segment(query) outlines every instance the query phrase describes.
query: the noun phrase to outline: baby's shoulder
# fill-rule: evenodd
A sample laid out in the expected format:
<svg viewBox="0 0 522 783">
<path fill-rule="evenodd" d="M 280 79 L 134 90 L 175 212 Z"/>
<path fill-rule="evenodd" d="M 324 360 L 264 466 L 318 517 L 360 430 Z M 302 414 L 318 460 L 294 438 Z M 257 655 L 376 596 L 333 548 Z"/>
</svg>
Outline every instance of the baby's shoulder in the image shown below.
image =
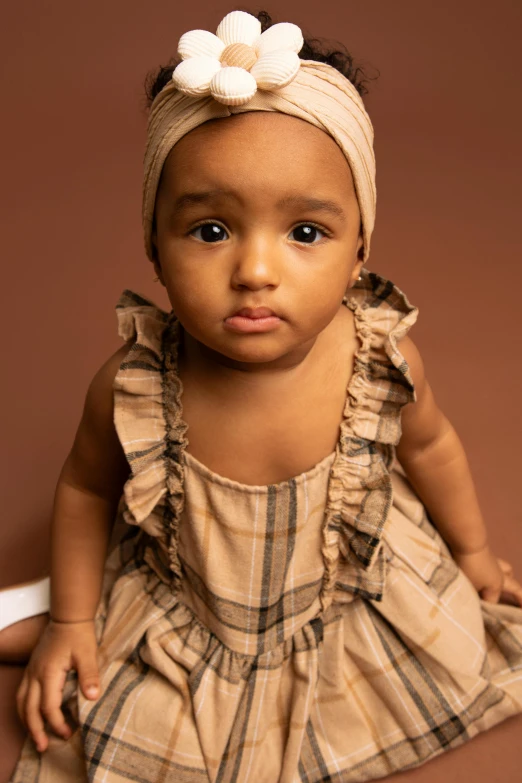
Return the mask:
<svg viewBox="0 0 522 783">
<path fill-rule="evenodd" d="M 89 388 L 96 392 L 109 394 L 112 393 L 113 384 L 116 376 L 124 360 L 128 354 L 132 344 L 132 340 L 128 340 L 106 359 L 96 372 L 91 381 Z"/>
<path fill-rule="evenodd" d="M 95 373 L 88 386 L 82 414 L 72 447 L 62 471 L 62 477 L 67 481 L 90 491 L 113 502 L 117 502 L 129 472 L 129 467 L 114 426 L 114 401 L 113 384 L 119 368 L 129 350 L 129 344 L 124 344 L 107 358 Z"/>
<path fill-rule="evenodd" d="M 131 341 L 127 341 L 106 359 L 95 373 L 89 384 L 86 395 L 84 415 L 102 422 L 112 422 L 114 409 L 114 395 L 113 388 L 115 379 L 121 366 L 131 347 Z"/>
<path fill-rule="evenodd" d="M 408 366 L 412 381 L 415 388 L 419 389 L 425 381 L 425 370 L 422 356 L 415 342 L 407 335 L 403 335 L 397 342 L 397 347 L 406 362 Z"/>
</svg>

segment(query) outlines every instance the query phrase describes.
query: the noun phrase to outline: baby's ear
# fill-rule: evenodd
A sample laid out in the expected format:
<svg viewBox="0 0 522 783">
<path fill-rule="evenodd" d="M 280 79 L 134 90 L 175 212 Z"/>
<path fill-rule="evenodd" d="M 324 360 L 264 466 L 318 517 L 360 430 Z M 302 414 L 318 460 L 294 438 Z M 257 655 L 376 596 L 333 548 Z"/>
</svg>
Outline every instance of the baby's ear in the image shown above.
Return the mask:
<svg viewBox="0 0 522 783">
<path fill-rule="evenodd" d="M 154 226 L 151 235 L 151 249 L 152 261 L 157 278 L 163 285 L 165 285 L 162 274 L 161 264 L 160 264 L 156 241 L 156 230 Z"/>
<path fill-rule="evenodd" d="M 153 263 L 155 264 L 159 262 L 159 258 L 157 248 L 157 234 L 155 224 L 154 224 L 152 229 L 151 236 L 151 250 Z"/>
<path fill-rule="evenodd" d="M 352 288 L 355 284 L 360 274 L 360 272 L 364 264 L 364 242 L 362 234 L 360 232 L 356 248 L 356 261 L 352 270 L 348 286 L 348 289 Z"/>
<path fill-rule="evenodd" d="M 358 260 L 363 261 L 364 253 L 364 240 L 362 232 L 362 228 L 359 234 L 357 245 L 357 252 L 356 250 Z"/>
</svg>

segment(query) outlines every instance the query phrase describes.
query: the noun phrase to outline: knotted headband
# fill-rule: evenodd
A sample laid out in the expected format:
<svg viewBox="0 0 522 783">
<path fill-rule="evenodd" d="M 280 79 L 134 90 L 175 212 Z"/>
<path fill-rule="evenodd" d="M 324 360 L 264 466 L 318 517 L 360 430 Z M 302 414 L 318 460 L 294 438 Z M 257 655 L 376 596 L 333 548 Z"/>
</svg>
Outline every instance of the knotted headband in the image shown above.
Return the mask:
<svg viewBox="0 0 522 783">
<path fill-rule="evenodd" d="M 331 65 L 311 60 L 302 60 L 297 56 L 303 44 L 302 32 L 296 25 L 288 23 L 275 24 L 261 34 L 261 25 L 257 18 L 243 11 L 234 11 L 225 16 L 214 35 L 208 31 L 194 30 L 181 36 L 177 51 L 182 60 L 173 73 L 172 81 L 158 93 L 150 108 L 144 168 L 143 203 L 143 227 L 147 257 L 152 260 L 151 238 L 157 189 L 164 163 L 172 147 L 186 134 L 204 122 L 250 111 L 275 111 L 294 116 L 312 124 L 329 134 L 341 148 L 351 169 L 361 216 L 365 263 L 368 258 L 376 208 L 375 162 L 373 147 L 373 128 L 361 98 L 352 83 Z"/>
</svg>

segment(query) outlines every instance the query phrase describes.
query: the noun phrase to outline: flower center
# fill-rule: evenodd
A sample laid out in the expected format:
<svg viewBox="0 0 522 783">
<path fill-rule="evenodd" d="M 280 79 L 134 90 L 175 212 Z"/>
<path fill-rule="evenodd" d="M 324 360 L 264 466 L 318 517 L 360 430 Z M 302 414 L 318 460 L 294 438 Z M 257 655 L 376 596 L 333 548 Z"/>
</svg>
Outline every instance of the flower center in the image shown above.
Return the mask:
<svg viewBox="0 0 522 783">
<path fill-rule="evenodd" d="M 223 66 L 233 66 L 243 68 L 248 71 L 254 65 L 257 60 L 257 55 L 251 46 L 243 43 L 236 43 L 226 46 L 221 55 L 220 61 Z"/>
</svg>

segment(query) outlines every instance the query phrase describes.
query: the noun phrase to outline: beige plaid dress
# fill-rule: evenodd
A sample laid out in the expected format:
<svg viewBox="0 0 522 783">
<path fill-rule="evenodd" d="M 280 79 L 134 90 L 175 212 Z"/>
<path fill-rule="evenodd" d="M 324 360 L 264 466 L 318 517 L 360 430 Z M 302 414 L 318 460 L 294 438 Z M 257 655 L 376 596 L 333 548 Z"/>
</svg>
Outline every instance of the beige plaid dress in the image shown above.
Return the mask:
<svg viewBox="0 0 522 783">
<path fill-rule="evenodd" d="M 97 616 L 102 695 L 97 702 L 87 701 L 78 690 L 75 672 L 68 675 L 63 706 L 77 727 L 69 741 L 52 736 L 49 750 L 40 757 L 28 738 L 13 778 L 14 783 L 122 783 L 127 780 L 142 783 L 283 783 L 374 780 L 425 763 L 522 710 L 522 607 L 485 603 L 457 565 L 396 460 L 401 407 L 416 397 L 409 370 L 397 344 L 416 320 L 417 311 L 395 285 L 367 269 L 344 303 L 353 311 L 360 344 L 348 389 L 340 436 L 335 452 L 301 475 L 275 485 L 249 486 L 216 475 L 188 453 L 176 357 L 181 326 L 174 317 L 135 293 L 125 291 L 117 307 L 121 336 L 132 343 L 115 379 L 115 424 L 132 470 L 120 506 L 119 537 L 107 561 L 103 593 Z"/>
</svg>

